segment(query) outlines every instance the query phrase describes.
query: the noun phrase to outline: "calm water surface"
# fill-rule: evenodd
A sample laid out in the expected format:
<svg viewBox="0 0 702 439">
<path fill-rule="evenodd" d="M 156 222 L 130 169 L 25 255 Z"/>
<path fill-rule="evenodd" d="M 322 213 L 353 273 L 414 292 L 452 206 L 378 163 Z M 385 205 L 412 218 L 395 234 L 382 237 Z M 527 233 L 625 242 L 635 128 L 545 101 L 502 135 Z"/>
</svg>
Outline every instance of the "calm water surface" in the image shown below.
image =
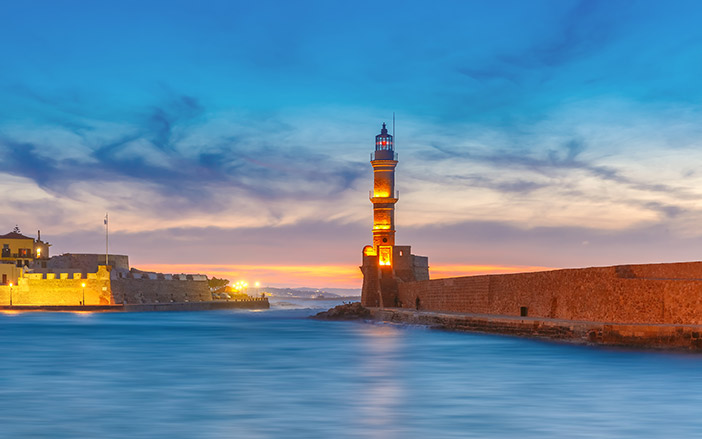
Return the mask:
<svg viewBox="0 0 702 439">
<path fill-rule="evenodd" d="M 310 314 L 335 303 L 300 302 L 283 304 L 268 311 L 96 314 L 48 313 L 0 314 L 0 437 L 15 438 L 394 438 L 645 438 L 702 437 L 702 356 L 614 350 L 564 345 L 500 336 L 449 333 L 421 328 L 349 322 L 322 322 L 305 319 Z"/>
</svg>

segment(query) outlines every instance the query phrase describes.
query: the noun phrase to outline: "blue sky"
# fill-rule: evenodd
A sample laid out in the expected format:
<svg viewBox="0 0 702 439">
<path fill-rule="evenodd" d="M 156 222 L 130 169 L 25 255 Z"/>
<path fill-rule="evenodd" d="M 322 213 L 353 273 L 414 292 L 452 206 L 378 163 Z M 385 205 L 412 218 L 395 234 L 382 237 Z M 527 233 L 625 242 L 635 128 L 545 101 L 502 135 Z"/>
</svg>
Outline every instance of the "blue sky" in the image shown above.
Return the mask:
<svg viewBox="0 0 702 439">
<path fill-rule="evenodd" d="M 702 207 L 701 143 L 702 7 L 697 1 L 554 1 L 331 2 L 51 1 L 4 2 L 0 6 L 0 180 L 6 208 L 0 214 L 8 232 L 16 223 L 27 233 L 37 229 L 54 244 L 53 252 L 102 251 L 102 215 L 110 211 L 114 250 L 130 254 L 134 266 L 185 267 L 232 276 L 259 276 L 273 284 L 360 285 L 357 271 L 362 246 L 370 241 L 371 210 L 367 195 L 372 176 L 368 156 L 381 123 L 397 112 L 398 189 L 398 241 L 429 257 L 436 274 L 486 266 L 500 270 L 700 259 Z M 318 276 L 299 267 L 324 267 Z"/>
</svg>

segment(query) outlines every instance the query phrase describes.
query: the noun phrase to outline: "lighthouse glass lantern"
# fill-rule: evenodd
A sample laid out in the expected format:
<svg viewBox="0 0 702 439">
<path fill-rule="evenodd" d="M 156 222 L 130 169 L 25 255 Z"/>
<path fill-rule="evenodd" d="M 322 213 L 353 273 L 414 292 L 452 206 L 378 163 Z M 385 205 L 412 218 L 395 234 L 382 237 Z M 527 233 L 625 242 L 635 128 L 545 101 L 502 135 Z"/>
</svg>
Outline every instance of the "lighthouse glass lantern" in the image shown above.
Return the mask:
<svg viewBox="0 0 702 439">
<path fill-rule="evenodd" d="M 389 134 L 385 123 L 383 123 L 382 128 L 380 134 L 376 136 L 376 142 L 375 151 L 394 151 L 393 144 L 393 136 Z"/>
</svg>

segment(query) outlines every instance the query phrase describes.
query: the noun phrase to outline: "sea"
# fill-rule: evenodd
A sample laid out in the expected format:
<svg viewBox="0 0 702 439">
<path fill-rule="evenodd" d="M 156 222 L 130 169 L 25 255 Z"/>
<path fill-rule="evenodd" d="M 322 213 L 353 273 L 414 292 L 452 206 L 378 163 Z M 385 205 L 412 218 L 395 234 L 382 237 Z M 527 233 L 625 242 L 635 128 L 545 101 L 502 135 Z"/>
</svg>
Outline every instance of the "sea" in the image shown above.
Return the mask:
<svg viewBox="0 0 702 439">
<path fill-rule="evenodd" d="M 0 313 L 0 438 L 648 438 L 702 438 L 702 354 L 625 350 L 476 333 L 455 333 L 414 326 L 377 323 L 317 321 L 307 317 L 341 302 L 274 298 L 271 310 L 138 313 Z"/>
</svg>

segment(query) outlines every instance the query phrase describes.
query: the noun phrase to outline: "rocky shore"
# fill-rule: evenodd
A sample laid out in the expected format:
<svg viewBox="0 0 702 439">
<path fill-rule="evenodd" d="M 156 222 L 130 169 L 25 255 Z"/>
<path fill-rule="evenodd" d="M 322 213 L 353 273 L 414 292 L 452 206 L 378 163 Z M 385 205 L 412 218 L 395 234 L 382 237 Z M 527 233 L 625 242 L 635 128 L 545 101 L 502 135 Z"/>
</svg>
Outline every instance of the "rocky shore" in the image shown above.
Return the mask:
<svg viewBox="0 0 702 439">
<path fill-rule="evenodd" d="M 362 306 L 360 302 L 354 302 L 350 303 L 339 305 L 326 311 L 320 312 L 311 318 L 322 320 L 351 320 L 370 319 L 372 318 L 370 310 Z"/>
</svg>

